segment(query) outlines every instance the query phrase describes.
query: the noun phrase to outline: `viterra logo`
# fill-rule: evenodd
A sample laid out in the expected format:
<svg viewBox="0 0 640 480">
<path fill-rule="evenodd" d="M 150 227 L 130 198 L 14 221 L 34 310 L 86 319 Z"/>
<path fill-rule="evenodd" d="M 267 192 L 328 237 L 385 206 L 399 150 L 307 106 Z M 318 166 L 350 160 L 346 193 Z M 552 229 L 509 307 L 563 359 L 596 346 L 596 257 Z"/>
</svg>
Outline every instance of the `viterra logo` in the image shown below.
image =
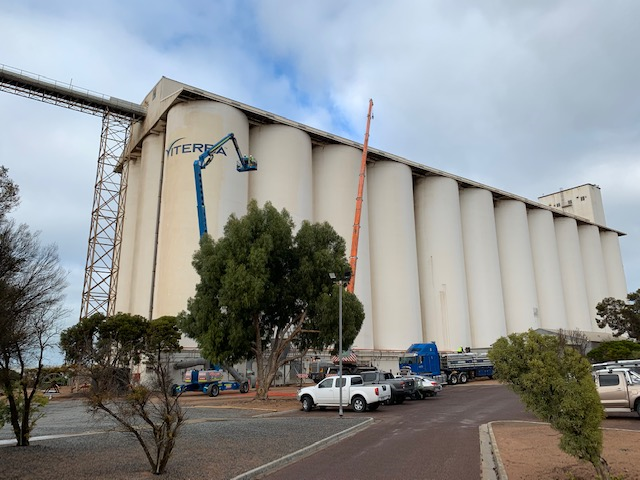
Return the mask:
<svg viewBox="0 0 640 480">
<path fill-rule="evenodd" d="M 212 148 L 215 144 L 197 143 L 178 143 L 186 137 L 180 137 L 172 142 L 167 149 L 166 152 L 167 157 L 183 154 L 203 153 L 208 150 Z M 217 154 L 221 154 L 226 156 L 226 153 L 222 146 L 216 151 L 212 153 Z"/>
</svg>

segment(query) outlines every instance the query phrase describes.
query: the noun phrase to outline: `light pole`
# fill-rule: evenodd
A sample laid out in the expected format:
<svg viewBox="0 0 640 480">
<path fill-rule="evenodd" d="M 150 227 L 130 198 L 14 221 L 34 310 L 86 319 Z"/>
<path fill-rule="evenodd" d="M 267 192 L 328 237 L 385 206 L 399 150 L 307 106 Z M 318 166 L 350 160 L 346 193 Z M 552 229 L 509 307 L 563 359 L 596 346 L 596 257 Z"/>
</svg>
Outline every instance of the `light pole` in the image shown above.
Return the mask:
<svg viewBox="0 0 640 480">
<path fill-rule="evenodd" d="M 339 288 L 339 326 L 339 349 L 338 353 L 339 359 L 339 418 L 343 418 L 343 378 L 342 337 L 343 330 L 342 319 L 342 293 L 344 286 L 344 284 L 349 282 L 351 277 L 351 270 L 338 280 L 335 273 L 328 273 L 333 282 L 338 284 Z"/>
</svg>

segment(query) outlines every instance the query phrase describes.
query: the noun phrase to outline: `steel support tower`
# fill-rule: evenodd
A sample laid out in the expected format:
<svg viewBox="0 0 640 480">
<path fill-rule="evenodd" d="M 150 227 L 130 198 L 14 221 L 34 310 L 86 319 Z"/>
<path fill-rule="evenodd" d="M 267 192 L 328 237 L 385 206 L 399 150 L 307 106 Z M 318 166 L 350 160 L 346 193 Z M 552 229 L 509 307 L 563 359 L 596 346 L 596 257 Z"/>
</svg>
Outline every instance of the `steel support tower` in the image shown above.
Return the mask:
<svg viewBox="0 0 640 480">
<path fill-rule="evenodd" d="M 146 109 L 134 103 L 104 95 L 0 64 L 0 90 L 47 103 L 102 117 L 102 127 L 90 227 L 80 318 L 99 313 L 109 316 L 114 313 L 119 261 L 127 183 L 128 162 L 122 162 L 121 174 L 115 170 L 129 138 L 132 123 L 142 120 L 146 115 Z"/>
</svg>

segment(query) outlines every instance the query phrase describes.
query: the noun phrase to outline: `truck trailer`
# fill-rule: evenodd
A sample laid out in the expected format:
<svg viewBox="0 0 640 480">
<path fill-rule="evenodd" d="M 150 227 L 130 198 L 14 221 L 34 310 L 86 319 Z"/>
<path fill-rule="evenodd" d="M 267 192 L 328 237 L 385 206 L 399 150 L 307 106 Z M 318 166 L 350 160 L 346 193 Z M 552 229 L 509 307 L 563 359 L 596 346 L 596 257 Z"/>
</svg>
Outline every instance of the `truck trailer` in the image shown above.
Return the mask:
<svg viewBox="0 0 640 480">
<path fill-rule="evenodd" d="M 439 352 L 435 342 L 412 344 L 403 356 L 399 358 L 400 372 L 404 374 L 416 374 L 429 376 L 442 383 L 453 385 L 466 382 L 477 377 L 487 377 L 492 378 L 495 368 L 486 353 L 479 353 L 473 352 L 461 353 Z"/>
</svg>

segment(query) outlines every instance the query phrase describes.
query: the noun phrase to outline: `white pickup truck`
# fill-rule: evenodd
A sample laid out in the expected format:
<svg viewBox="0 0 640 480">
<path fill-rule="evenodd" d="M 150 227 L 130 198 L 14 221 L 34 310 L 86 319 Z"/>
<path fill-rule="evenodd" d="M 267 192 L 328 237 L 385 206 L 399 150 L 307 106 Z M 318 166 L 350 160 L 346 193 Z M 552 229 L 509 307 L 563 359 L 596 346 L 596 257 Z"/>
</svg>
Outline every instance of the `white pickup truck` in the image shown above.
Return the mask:
<svg viewBox="0 0 640 480">
<path fill-rule="evenodd" d="M 593 372 L 594 379 L 605 413 L 634 412 L 634 411 L 640 415 L 640 376 L 631 369 L 627 368 L 608 368 Z"/>
<path fill-rule="evenodd" d="M 356 412 L 361 413 L 367 410 L 374 411 L 383 403 L 392 397 L 389 385 L 364 385 L 361 375 L 342 375 L 342 406 L 350 406 Z M 297 397 L 302 404 L 303 411 L 309 412 L 315 407 L 340 407 L 340 376 L 332 376 L 324 379 L 316 385 L 303 388 L 298 391 Z"/>
</svg>

